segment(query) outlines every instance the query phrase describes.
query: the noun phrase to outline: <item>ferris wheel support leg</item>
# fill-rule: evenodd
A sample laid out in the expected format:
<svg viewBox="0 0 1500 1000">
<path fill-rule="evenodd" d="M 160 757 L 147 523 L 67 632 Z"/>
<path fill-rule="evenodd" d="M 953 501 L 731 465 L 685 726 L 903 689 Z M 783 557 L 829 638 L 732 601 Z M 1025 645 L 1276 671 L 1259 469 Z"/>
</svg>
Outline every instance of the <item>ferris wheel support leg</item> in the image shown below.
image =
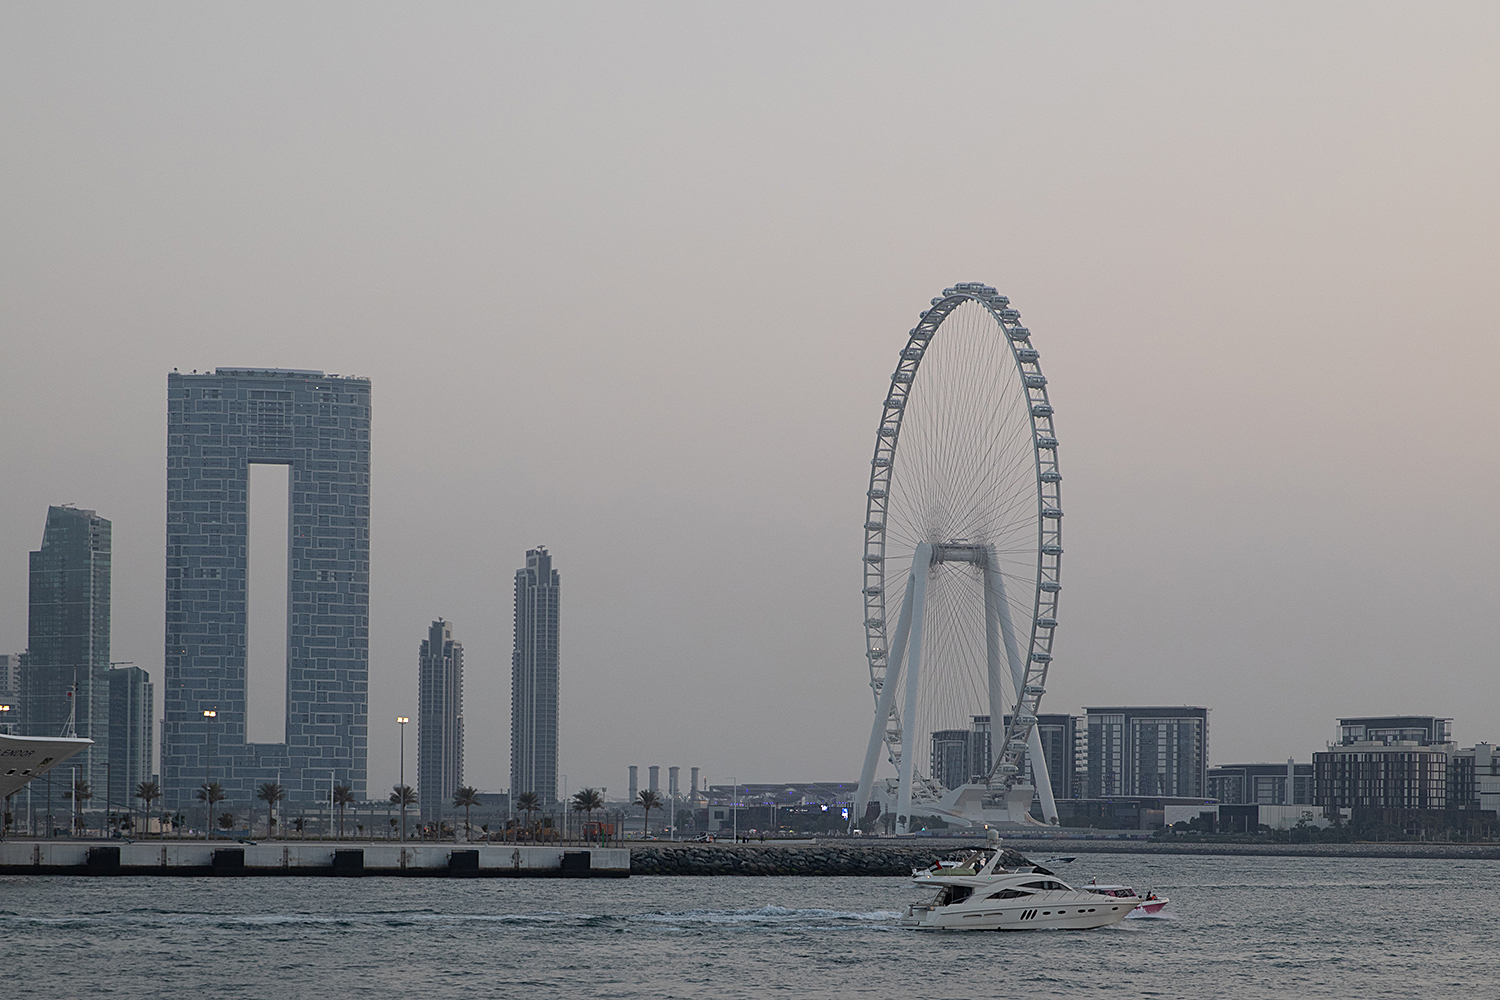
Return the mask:
<svg viewBox="0 0 1500 1000">
<path fill-rule="evenodd" d="M 986 553 L 985 596 L 987 627 L 987 640 L 993 646 L 993 635 L 997 628 L 1001 637 L 1018 701 L 1024 686 L 1025 665 L 1007 601 L 1003 579 L 994 550 L 990 548 Z M 1001 712 L 992 717 L 992 730 L 1002 726 Z M 991 675 L 992 684 L 998 680 L 998 662 Z M 993 707 L 997 696 L 997 690 L 992 685 L 991 700 Z M 1000 691 L 997 698 L 1004 707 L 1004 693 Z M 998 660 L 998 654 L 992 654 L 992 660 Z"/>
<path fill-rule="evenodd" d="M 905 656 L 910 626 L 914 589 L 910 578 L 906 587 L 901 612 L 888 656 L 886 672 L 876 708 L 853 811 L 850 817 L 851 828 L 861 826 L 872 792 L 880 747 L 884 743 Z"/>
<path fill-rule="evenodd" d="M 902 750 L 896 806 L 896 833 L 907 833 L 910 829 L 913 772 L 916 749 L 914 739 L 916 727 L 926 583 L 931 562 L 931 546 L 926 542 L 917 546 L 913 559 L 909 590 L 913 593 L 910 621 L 910 636 L 906 670 L 905 700 L 902 718 Z"/>
<path fill-rule="evenodd" d="M 1004 738 L 1003 716 L 1005 700 L 1000 681 L 999 658 L 996 640 L 997 631 L 1004 647 L 1014 686 L 1017 709 L 1022 704 L 1026 673 L 1026 665 L 1022 657 L 995 552 L 991 546 L 986 552 L 985 593 L 987 664 L 989 674 L 992 742 L 997 732 Z M 1041 803 L 1044 820 L 1049 823 L 1057 823 L 1058 814 L 1037 726 L 1033 724 L 1028 731 L 1028 749 L 1033 779 Z M 992 744 L 991 755 L 996 753 Z"/>
<path fill-rule="evenodd" d="M 1058 821 L 1058 813 L 1049 773 L 1039 734 L 1039 726 L 1032 725 L 1028 739 L 1028 748 L 1033 778 L 1041 804 L 1044 821 L 1055 825 Z"/>
<path fill-rule="evenodd" d="M 989 760 L 982 763 L 987 772 L 993 767 L 998 749 L 994 740 L 998 734 L 1002 739 L 1005 729 L 1003 719 L 1008 706 L 1006 700 L 1000 667 L 1000 659 L 1002 644 L 1014 679 L 1016 675 L 1018 654 L 1015 650 L 1014 631 L 1005 597 L 1003 580 L 997 566 L 994 550 L 987 548 L 984 578 L 985 619 L 986 633 L 986 654 L 991 742 Z"/>
</svg>

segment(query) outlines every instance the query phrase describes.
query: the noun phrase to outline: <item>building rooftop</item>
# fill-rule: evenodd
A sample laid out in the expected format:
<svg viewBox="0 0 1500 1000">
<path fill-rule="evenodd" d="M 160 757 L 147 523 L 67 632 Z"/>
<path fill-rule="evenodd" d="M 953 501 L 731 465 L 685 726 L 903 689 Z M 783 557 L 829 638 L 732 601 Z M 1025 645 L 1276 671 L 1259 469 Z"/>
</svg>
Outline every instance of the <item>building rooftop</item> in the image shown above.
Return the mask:
<svg viewBox="0 0 1500 1000">
<path fill-rule="evenodd" d="M 364 381 L 369 381 L 368 377 L 324 372 L 320 370 L 280 368 L 218 367 L 211 372 L 207 370 L 185 372 L 175 369 L 170 373 L 171 376 L 184 378 L 193 377 L 209 378 L 232 377 L 305 379 L 338 379 Z"/>
</svg>

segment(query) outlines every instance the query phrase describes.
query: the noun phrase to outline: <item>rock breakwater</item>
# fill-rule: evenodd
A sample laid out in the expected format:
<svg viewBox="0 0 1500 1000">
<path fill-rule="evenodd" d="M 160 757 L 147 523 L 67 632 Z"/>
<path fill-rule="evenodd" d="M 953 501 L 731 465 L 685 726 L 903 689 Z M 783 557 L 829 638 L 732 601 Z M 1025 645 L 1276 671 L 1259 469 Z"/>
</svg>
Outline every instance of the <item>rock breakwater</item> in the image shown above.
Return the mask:
<svg viewBox="0 0 1500 1000">
<path fill-rule="evenodd" d="M 677 844 L 631 845 L 631 875 L 860 876 L 908 876 L 913 868 L 928 866 L 936 859 L 983 846 L 983 842 L 929 841 L 903 844 L 833 843 L 788 845 L 732 844 Z M 1051 840 L 1012 839 L 1005 846 L 1044 864 L 1055 856 L 1102 852 L 1128 854 L 1467 860 L 1500 860 L 1500 844 L 1392 843 L 1299 844 L 1188 843 L 1169 841 L 1055 839 Z"/>
<path fill-rule="evenodd" d="M 935 849 L 909 846 L 845 845 L 818 844 L 791 846 L 730 845 L 700 845 L 631 847 L 631 875 L 842 876 L 909 876 L 913 868 L 930 865 L 936 858 L 944 857 L 965 845 L 946 846 Z"/>
</svg>

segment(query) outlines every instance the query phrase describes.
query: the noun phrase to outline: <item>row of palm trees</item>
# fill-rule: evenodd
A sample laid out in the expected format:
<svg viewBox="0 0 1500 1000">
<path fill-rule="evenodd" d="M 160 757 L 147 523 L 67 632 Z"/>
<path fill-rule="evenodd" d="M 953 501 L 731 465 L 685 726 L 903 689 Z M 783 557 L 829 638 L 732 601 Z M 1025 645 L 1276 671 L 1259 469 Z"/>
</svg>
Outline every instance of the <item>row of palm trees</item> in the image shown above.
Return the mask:
<svg viewBox="0 0 1500 1000">
<path fill-rule="evenodd" d="M 574 794 L 571 807 L 575 813 L 585 813 L 590 824 L 592 824 L 592 812 L 605 807 L 602 795 L 597 789 L 586 788 Z M 657 791 L 647 789 L 640 792 L 636 804 L 642 808 L 645 814 L 645 835 L 649 836 L 649 817 L 651 809 L 664 809 L 663 800 Z M 532 809 L 537 808 L 537 797 L 535 793 L 524 793 L 517 798 L 518 807 L 526 810 L 528 799 Z"/>
<path fill-rule="evenodd" d="M 592 813 L 605 807 L 602 794 L 598 789 L 586 788 L 574 793 L 571 799 L 571 810 L 576 814 L 584 814 L 587 824 L 592 827 Z M 518 794 L 514 803 L 516 811 L 526 815 L 526 828 L 535 832 L 535 815 L 543 810 L 543 804 L 538 793 L 529 791 Z M 652 809 L 664 808 L 661 796 L 656 791 L 646 790 L 640 793 L 637 803 L 646 811 L 646 827 L 649 835 L 649 814 Z M 455 805 L 461 805 L 455 796 Z"/>
<path fill-rule="evenodd" d="M 276 826 L 274 807 L 287 798 L 287 791 L 279 782 L 260 783 L 255 793 L 256 799 L 266 804 L 268 837 Z M 593 812 L 604 808 L 603 796 L 597 789 L 585 788 L 572 795 L 571 808 L 574 813 L 583 813 L 591 826 Z M 480 804 L 480 791 L 472 786 L 463 786 L 454 792 L 453 807 L 465 809 L 465 830 L 472 833 L 471 808 Z M 333 801 L 338 810 L 338 838 L 344 837 L 345 809 L 357 802 L 351 785 L 336 785 L 333 790 Z M 196 800 L 206 803 L 210 817 L 216 805 L 229 797 L 219 782 L 209 782 L 196 791 Z M 526 814 L 529 828 L 534 827 L 534 815 L 543 809 L 539 794 L 525 791 L 516 797 L 516 810 Z M 152 804 L 163 796 L 159 782 L 148 780 L 137 784 L 135 797 L 143 801 L 146 813 L 150 815 Z M 665 808 L 658 791 L 642 790 L 636 803 L 645 811 L 645 834 L 649 836 L 650 810 Z M 393 806 L 415 806 L 418 802 L 417 793 L 408 784 L 394 787 L 389 799 Z M 68 796 L 81 802 L 93 798 L 88 781 L 78 780 Z"/>
<path fill-rule="evenodd" d="M 286 788 L 278 782 L 265 782 L 258 786 L 254 797 L 267 805 L 267 836 L 274 831 L 276 823 L 274 813 L 276 804 L 285 800 L 287 796 Z M 333 800 L 338 809 L 338 837 L 343 838 L 346 808 L 357 801 L 351 785 L 336 785 L 333 790 Z M 197 800 L 208 804 L 210 816 L 216 804 L 229 797 L 219 782 L 211 782 L 200 787 L 196 793 Z M 142 781 L 137 786 L 135 795 L 144 802 L 146 814 L 150 814 L 152 805 L 162 794 L 158 781 Z M 89 798 L 89 794 L 81 794 L 80 798 Z M 86 786 L 87 782 L 78 782 Z"/>
</svg>

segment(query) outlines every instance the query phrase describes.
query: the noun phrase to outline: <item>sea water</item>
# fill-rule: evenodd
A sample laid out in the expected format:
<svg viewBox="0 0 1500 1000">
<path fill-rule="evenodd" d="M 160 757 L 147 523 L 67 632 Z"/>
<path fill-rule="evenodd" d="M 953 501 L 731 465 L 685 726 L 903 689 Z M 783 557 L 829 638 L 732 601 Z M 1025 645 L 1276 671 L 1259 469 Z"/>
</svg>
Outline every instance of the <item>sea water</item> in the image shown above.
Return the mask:
<svg viewBox="0 0 1500 1000">
<path fill-rule="evenodd" d="M 1164 915 L 1091 931 L 920 933 L 897 926 L 904 905 L 930 894 L 899 878 L 639 877 L 624 880 L 377 878 L 0 877 L 0 992 L 6 997 L 764 997 L 1351 997 L 1500 998 L 1500 866 L 1493 862 L 1157 856 L 1088 854 L 1054 868 L 1067 881 L 1124 882 L 1172 898 Z"/>
</svg>

